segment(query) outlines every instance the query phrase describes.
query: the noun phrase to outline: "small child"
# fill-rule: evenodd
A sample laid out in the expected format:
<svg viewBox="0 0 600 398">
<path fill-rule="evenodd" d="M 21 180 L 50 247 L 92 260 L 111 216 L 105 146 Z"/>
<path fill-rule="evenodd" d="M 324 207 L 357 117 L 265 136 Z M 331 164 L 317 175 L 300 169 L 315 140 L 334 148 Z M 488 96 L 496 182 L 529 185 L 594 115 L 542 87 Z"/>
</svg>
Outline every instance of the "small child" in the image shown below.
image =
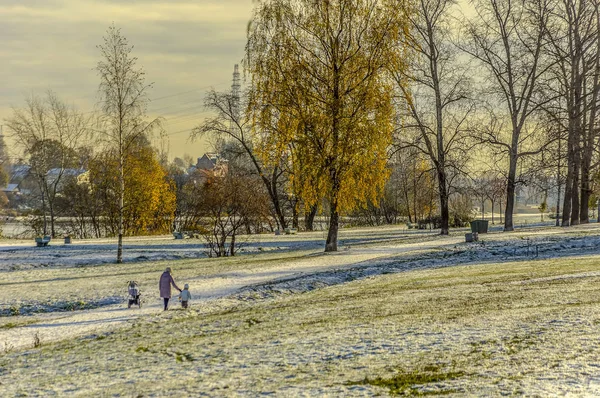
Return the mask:
<svg viewBox="0 0 600 398">
<path fill-rule="evenodd" d="M 182 308 L 188 308 L 188 303 L 191 299 L 192 298 L 190 293 L 188 289 L 189 289 L 189 285 L 185 283 L 184 288 L 179 295 L 179 299 L 181 302 Z"/>
</svg>

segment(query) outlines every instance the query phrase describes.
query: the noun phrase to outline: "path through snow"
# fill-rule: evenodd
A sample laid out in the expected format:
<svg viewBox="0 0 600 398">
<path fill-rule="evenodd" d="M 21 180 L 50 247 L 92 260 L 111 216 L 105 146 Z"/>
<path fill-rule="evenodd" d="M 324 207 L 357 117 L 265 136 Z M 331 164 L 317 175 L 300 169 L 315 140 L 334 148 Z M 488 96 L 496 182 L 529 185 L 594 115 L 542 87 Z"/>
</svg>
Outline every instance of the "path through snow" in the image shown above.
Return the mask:
<svg viewBox="0 0 600 398">
<path fill-rule="evenodd" d="M 340 248 L 340 252 L 327 254 L 317 251 L 314 242 L 319 241 L 313 236 L 296 237 L 292 244 L 287 243 L 288 251 L 314 249 L 315 253 L 290 261 L 270 262 L 259 268 L 223 272 L 209 277 L 185 280 L 190 283 L 194 306 L 206 306 L 223 297 L 248 298 L 248 293 L 274 291 L 273 286 L 281 286 L 281 290 L 300 291 L 316 281 L 322 285 L 341 283 L 347 279 L 384 273 L 479 262 L 507 261 L 528 258 L 534 253 L 543 259 L 563 255 L 600 254 L 600 230 L 594 225 L 569 230 L 559 229 L 548 229 L 527 232 L 527 239 L 518 234 L 491 234 L 484 237 L 486 244 L 465 244 L 463 236 L 438 237 L 427 234 L 416 236 L 408 243 L 393 243 L 394 239 L 404 238 L 393 229 L 362 230 L 366 237 L 371 232 L 371 240 L 365 239 L 356 245 L 348 246 L 349 239 Z M 156 297 L 157 291 L 144 294 L 147 301 L 141 309 L 127 309 L 125 305 L 111 305 L 89 310 L 10 317 L 15 327 L 4 327 L 0 329 L 0 347 L 15 349 L 31 346 L 36 333 L 43 342 L 63 340 L 81 336 L 102 334 L 126 325 L 132 320 L 140 316 L 159 313 L 162 309 L 162 304 Z M 91 255 L 90 263 L 105 256 L 103 246 L 91 241 L 83 250 Z M 279 248 L 287 244 L 280 242 L 261 242 L 261 246 Z M 0 253 L 6 253 L 10 246 L 0 246 Z M 65 261 L 68 266 L 76 265 L 75 259 Z M 171 303 L 172 307 L 180 305 L 175 298 Z M 4 259 L 7 265 L 11 260 Z"/>
<path fill-rule="evenodd" d="M 249 271 L 241 270 L 227 272 L 207 278 L 189 279 L 194 306 L 207 305 L 213 300 L 231 295 L 243 288 L 267 283 L 282 279 L 296 278 L 302 276 L 332 270 L 348 268 L 363 263 L 411 252 L 427 251 L 444 246 L 454 246 L 465 238 L 454 236 L 415 243 L 356 248 L 329 254 L 317 253 L 292 261 Z M 127 309 L 125 305 L 112 305 L 90 310 L 35 315 L 36 323 L 26 324 L 31 318 L 27 316 L 13 316 L 15 325 L 24 324 L 24 326 L 0 329 L 0 343 L 5 342 L 7 348 L 16 349 L 31 346 L 36 333 L 43 342 L 63 340 L 80 336 L 101 334 L 127 325 L 129 321 L 144 315 L 155 314 L 162 310 L 162 304 L 158 299 L 146 297 L 147 302 L 140 308 Z M 171 308 L 179 306 L 176 297 L 171 300 Z"/>
</svg>

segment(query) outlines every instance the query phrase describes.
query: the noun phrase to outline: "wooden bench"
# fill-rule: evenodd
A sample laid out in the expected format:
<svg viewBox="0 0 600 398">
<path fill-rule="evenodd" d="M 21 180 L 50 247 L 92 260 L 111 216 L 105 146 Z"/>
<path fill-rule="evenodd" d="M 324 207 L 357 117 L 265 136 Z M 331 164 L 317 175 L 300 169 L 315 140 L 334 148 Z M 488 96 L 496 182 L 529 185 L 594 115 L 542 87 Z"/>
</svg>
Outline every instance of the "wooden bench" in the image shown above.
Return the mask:
<svg viewBox="0 0 600 398">
<path fill-rule="evenodd" d="M 35 240 L 37 247 L 44 247 L 48 245 L 51 240 L 51 237 L 49 236 L 44 236 L 43 238 L 41 237 L 36 237 Z"/>
</svg>

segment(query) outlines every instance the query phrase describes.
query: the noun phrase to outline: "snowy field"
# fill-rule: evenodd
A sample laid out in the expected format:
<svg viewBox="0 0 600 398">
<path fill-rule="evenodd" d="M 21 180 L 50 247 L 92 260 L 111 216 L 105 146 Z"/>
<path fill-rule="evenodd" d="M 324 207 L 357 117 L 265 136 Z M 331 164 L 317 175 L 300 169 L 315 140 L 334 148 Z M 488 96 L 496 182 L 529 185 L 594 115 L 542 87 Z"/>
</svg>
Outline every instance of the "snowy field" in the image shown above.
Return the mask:
<svg viewBox="0 0 600 398">
<path fill-rule="evenodd" d="M 249 240 L 238 258 L 206 259 L 200 241 L 157 237 L 126 240 L 125 264 L 112 264 L 116 249 L 113 241 L 77 241 L 70 245 L 52 242 L 49 248 L 35 248 L 30 241 L 0 241 L 0 396 L 201 396 L 316 396 L 369 396 L 395 393 L 467 396 L 525 395 L 532 396 L 567 395 L 600 396 L 600 228 L 596 224 L 572 228 L 525 228 L 509 234 L 490 233 L 477 243 L 465 244 L 463 231 L 444 238 L 428 232 L 408 231 L 394 227 L 342 230 L 339 253 L 323 254 L 323 232 L 284 236 L 260 236 Z M 157 282 L 164 267 L 172 266 L 177 284 L 189 283 L 194 299 L 191 309 L 161 311 Z M 142 310 L 125 308 L 126 281 L 140 281 L 144 303 Z"/>
</svg>

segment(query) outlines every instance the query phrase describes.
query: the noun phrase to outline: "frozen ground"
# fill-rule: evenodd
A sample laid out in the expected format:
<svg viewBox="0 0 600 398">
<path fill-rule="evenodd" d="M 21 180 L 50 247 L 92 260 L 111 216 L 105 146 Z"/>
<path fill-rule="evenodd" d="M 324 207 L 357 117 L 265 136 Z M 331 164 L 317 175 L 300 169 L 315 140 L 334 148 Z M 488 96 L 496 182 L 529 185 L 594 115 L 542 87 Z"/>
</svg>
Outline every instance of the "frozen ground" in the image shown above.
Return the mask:
<svg viewBox="0 0 600 398">
<path fill-rule="evenodd" d="M 480 244 L 466 244 L 461 233 L 446 238 L 388 228 L 343 231 L 339 253 L 322 255 L 322 233 L 263 237 L 247 246 L 246 255 L 227 259 L 194 258 L 199 242 L 154 238 L 127 241 L 129 261 L 123 265 L 107 264 L 112 242 L 78 242 L 71 247 L 28 248 L 29 242 L 4 244 L 0 249 L 3 279 L 0 288 L 0 350 L 0 394 L 61 395 L 187 395 L 202 392 L 212 396 L 233 395 L 373 395 L 390 390 L 375 386 L 377 378 L 411 379 L 406 375 L 425 375 L 405 391 L 479 395 L 520 394 L 545 396 L 557 394 L 596 395 L 600 381 L 594 375 L 600 365 L 596 324 L 600 324 L 599 291 L 600 228 L 593 225 L 569 229 L 530 229 L 508 234 L 488 234 Z M 178 284 L 190 283 L 195 298 L 192 311 L 160 311 L 156 282 L 165 265 L 172 266 Z M 127 310 L 122 303 L 126 280 L 140 280 L 146 302 L 142 309 Z M 36 334 L 42 342 L 41 348 L 32 348 Z"/>
<path fill-rule="evenodd" d="M 30 345 L 36 333 L 48 342 L 84 334 L 99 329 L 111 329 L 141 315 L 155 313 L 162 305 L 158 297 L 157 279 L 166 266 L 171 266 L 179 286 L 189 282 L 193 296 L 201 300 L 208 300 L 232 294 L 245 287 L 258 285 L 280 279 L 292 278 L 350 266 L 366 261 L 391 255 L 429 250 L 440 245 L 439 238 L 429 233 L 413 233 L 398 237 L 393 229 L 372 230 L 363 228 L 360 234 L 352 230 L 341 243 L 359 243 L 366 247 L 352 251 L 345 245 L 340 253 L 325 256 L 321 251 L 322 242 L 318 233 L 295 236 L 273 236 L 269 242 L 263 237 L 245 247 L 247 255 L 223 260 L 205 258 L 198 242 L 193 240 L 177 241 L 167 238 L 150 238 L 129 240 L 125 248 L 125 257 L 131 259 L 144 252 L 144 259 L 118 265 L 101 262 L 115 261 L 112 244 L 101 242 L 79 242 L 74 245 L 55 244 L 44 248 L 32 247 L 30 243 L 14 243 L 0 247 L 0 253 L 5 254 L 0 261 L 6 265 L 3 279 L 0 285 L 0 332 L 0 342 L 9 341 L 12 348 Z M 136 280 L 141 284 L 144 304 L 142 309 L 128 310 L 124 306 L 127 280 Z M 372 246 L 390 241 L 405 242 L 386 246 Z M 457 236 L 446 239 L 450 245 L 460 241 Z M 199 255 L 203 260 L 188 260 Z M 187 260 L 175 262 L 172 257 Z M 2 322 L 10 326 L 2 328 Z"/>
</svg>

